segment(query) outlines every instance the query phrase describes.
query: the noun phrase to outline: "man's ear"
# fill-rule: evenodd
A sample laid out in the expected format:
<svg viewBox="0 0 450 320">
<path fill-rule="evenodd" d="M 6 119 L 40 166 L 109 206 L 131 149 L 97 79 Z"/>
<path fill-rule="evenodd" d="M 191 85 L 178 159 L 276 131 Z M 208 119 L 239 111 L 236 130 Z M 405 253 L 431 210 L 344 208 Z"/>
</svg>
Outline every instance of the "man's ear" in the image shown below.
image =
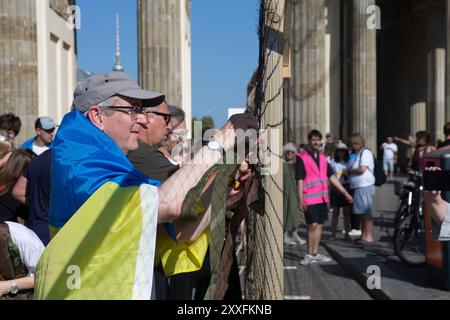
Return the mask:
<svg viewBox="0 0 450 320">
<path fill-rule="evenodd" d="M 102 131 L 104 131 L 104 126 L 103 115 L 101 110 L 100 107 L 96 106 L 91 106 L 88 111 L 87 117 L 91 122 L 93 124 Z"/>
</svg>

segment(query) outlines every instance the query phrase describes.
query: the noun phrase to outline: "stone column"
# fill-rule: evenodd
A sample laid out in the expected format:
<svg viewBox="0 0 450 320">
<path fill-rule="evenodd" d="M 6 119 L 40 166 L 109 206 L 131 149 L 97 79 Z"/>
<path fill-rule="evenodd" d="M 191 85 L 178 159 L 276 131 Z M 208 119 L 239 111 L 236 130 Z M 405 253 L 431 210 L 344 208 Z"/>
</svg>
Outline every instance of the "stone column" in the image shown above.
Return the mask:
<svg viewBox="0 0 450 320">
<path fill-rule="evenodd" d="M 446 121 L 450 123 L 450 0 L 446 0 L 446 34 Z"/>
<path fill-rule="evenodd" d="M 443 127 L 445 123 L 445 70 L 446 56 L 445 49 L 440 48 L 436 48 L 428 52 L 429 73 L 428 74 L 428 106 L 429 106 L 427 123 L 428 130 L 431 134 L 432 141 L 435 143 L 438 139 L 443 139 Z"/>
<path fill-rule="evenodd" d="M 325 135 L 327 113 L 325 101 L 325 90 L 327 73 L 325 69 L 326 56 L 325 49 L 325 0 L 300 0 L 292 2 L 292 10 L 290 14 L 291 26 L 289 41 L 291 48 L 292 75 L 288 85 L 289 96 L 286 100 L 285 111 L 285 117 L 286 133 L 285 142 L 306 143 L 308 132 L 313 129 L 318 129 Z"/>
<path fill-rule="evenodd" d="M 35 1 L 25 0 L 0 0 L 0 92 L 1 96 L 0 105 L 0 114 L 8 112 L 12 112 L 21 117 L 22 123 L 22 129 L 17 141 L 21 141 L 26 137 L 34 136 L 34 122 L 38 113 L 38 88 L 37 79 L 38 75 L 37 56 L 36 17 L 36 5 Z"/>
<path fill-rule="evenodd" d="M 435 142 L 439 139 L 443 139 L 443 127 L 445 123 L 446 114 L 445 105 L 446 86 L 445 82 L 446 72 L 446 36 L 445 32 L 446 22 L 446 16 L 443 3 L 441 5 L 432 3 L 429 8 L 427 15 L 428 65 L 428 109 L 427 128 L 431 135 L 432 141 Z"/>
<path fill-rule="evenodd" d="M 342 35 L 341 20 L 342 8 L 343 8 L 341 0 L 327 0 L 327 15 L 326 32 L 329 43 L 329 66 L 328 71 L 329 77 L 329 93 L 326 91 L 326 95 L 328 102 L 330 127 L 329 129 L 336 137 L 343 138 L 340 130 L 340 126 L 342 121 L 341 116 L 342 101 L 341 97 L 342 87 L 342 71 L 343 65 L 341 57 L 342 41 L 344 38 Z"/>
<path fill-rule="evenodd" d="M 428 100 L 427 96 L 428 84 L 428 80 L 426 76 L 428 74 L 427 47 L 423 40 L 427 38 L 427 14 L 419 8 L 415 10 L 416 14 L 411 19 L 411 23 L 408 32 L 410 44 L 409 48 L 410 52 L 408 59 L 410 59 L 410 114 L 411 126 L 408 134 L 414 135 L 417 131 L 422 131 L 427 129 L 427 106 Z M 417 45 L 418 43 L 422 43 L 422 45 Z"/>
<path fill-rule="evenodd" d="M 368 7 L 375 4 L 376 0 L 353 0 L 353 45 L 352 54 L 353 59 L 352 70 L 352 126 L 353 132 L 360 132 L 366 141 L 366 146 L 372 149 L 376 155 L 377 149 L 377 81 L 376 40 L 376 30 L 369 30 L 367 23 L 369 16 L 366 11 Z"/>
<path fill-rule="evenodd" d="M 282 300 L 284 296 L 283 255 L 283 193 L 280 188 L 283 184 L 283 166 L 280 157 L 283 151 L 283 62 L 283 41 L 285 0 L 279 0 L 275 2 L 265 0 L 264 41 L 264 51 L 265 71 L 263 75 L 263 102 L 261 107 L 264 112 L 261 119 L 261 128 L 267 128 L 267 149 L 260 153 L 260 159 L 265 165 L 262 170 L 265 174 L 262 181 L 265 192 L 265 216 L 260 218 L 262 229 L 260 233 L 262 240 L 258 245 L 260 249 L 263 273 L 262 283 L 263 287 L 261 299 Z"/>
<path fill-rule="evenodd" d="M 165 93 L 169 103 L 182 107 L 182 85 L 181 62 L 181 34 L 180 11 L 180 0 L 138 0 L 138 7 L 139 67 L 139 81 L 141 86 L 145 89 Z"/>
</svg>

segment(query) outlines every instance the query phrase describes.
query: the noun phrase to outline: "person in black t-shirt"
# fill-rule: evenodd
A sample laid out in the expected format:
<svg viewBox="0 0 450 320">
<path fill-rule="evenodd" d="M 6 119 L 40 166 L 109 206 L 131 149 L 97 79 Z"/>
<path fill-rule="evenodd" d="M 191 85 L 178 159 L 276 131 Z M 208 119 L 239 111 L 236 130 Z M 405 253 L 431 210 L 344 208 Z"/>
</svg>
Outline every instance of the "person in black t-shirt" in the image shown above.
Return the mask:
<svg viewBox="0 0 450 320">
<path fill-rule="evenodd" d="M 329 257 L 318 253 L 320 240 L 324 223 L 328 215 L 328 184 L 329 182 L 341 192 L 349 203 L 353 202 L 352 197 L 333 174 L 333 171 L 324 154 L 320 153 L 320 147 L 322 138 L 322 134 L 317 130 L 312 130 L 308 135 L 308 145 L 304 153 L 297 155 L 296 172 L 295 177 L 297 181 L 300 211 L 304 212 L 306 222 L 308 225 L 308 246 L 307 253 L 300 264 L 306 266 L 312 263 L 332 261 Z"/>
<path fill-rule="evenodd" d="M 22 203 L 29 205 L 29 216 L 26 225 L 28 228 L 34 231 L 46 246 L 50 240 L 50 237 L 48 225 L 48 214 L 50 203 L 51 177 L 51 168 L 52 152 L 51 149 L 45 152 L 41 155 L 33 160 L 23 174 L 19 179 L 13 189 L 13 196 Z"/>
<path fill-rule="evenodd" d="M 438 149 L 450 149 L 450 122 L 448 122 L 444 127 L 444 129 L 445 141 L 444 141 L 438 145 Z"/>
</svg>

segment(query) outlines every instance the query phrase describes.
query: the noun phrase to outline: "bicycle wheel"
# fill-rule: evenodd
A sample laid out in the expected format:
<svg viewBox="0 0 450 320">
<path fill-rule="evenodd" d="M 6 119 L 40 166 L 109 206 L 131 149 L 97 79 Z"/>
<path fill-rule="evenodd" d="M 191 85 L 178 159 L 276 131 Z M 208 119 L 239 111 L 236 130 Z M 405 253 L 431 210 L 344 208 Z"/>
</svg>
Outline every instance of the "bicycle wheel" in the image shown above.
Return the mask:
<svg viewBox="0 0 450 320">
<path fill-rule="evenodd" d="M 415 267 L 420 267 L 426 265 L 426 246 L 424 222 L 422 218 L 414 215 L 409 215 L 399 222 L 394 234 L 394 249 L 401 261 L 407 265 Z"/>
</svg>

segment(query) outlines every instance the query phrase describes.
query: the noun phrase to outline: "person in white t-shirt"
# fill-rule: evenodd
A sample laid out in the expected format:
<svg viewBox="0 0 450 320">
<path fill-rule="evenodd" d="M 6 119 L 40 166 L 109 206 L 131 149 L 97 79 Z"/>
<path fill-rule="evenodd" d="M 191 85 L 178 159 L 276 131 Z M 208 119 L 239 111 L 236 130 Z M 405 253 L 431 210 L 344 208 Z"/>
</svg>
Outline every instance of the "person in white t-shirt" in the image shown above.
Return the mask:
<svg viewBox="0 0 450 320">
<path fill-rule="evenodd" d="M 353 203 L 352 213 L 361 217 L 362 233 L 362 237 L 356 242 L 362 244 L 373 243 L 372 225 L 373 227 L 372 210 L 373 202 L 376 190 L 375 185 L 375 177 L 373 173 L 374 169 L 374 156 L 371 150 L 365 148 L 365 143 L 363 138 L 360 133 L 356 133 L 351 136 L 351 144 L 354 155 L 348 163 L 345 174 L 349 177 L 350 183 L 350 187 L 353 193 L 354 202 Z"/>
<path fill-rule="evenodd" d="M 35 126 L 36 136 L 28 140 L 21 145 L 20 148 L 29 149 L 35 153 L 38 157 L 40 155 L 49 149 L 54 138 L 55 131 L 56 125 L 52 118 L 44 116 L 36 119 Z"/>
<path fill-rule="evenodd" d="M 0 299 L 28 299 L 32 297 L 28 294 L 34 287 L 34 274 L 40 258 L 44 250 L 44 246 L 42 242 L 34 232 L 23 225 L 9 221 L 0 224 L 0 267 Z M 20 257 L 17 256 L 17 251 Z"/>
<path fill-rule="evenodd" d="M 387 142 L 383 143 L 380 149 L 382 149 L 384 153 L 383 154 L 383 167 L 386 175 L 389 181 L 393 182 L 393 177 L 398 151 L 398 147 L 394 142 L 393 138 L 391 137 L 387 137 Z"/>
</svg>

